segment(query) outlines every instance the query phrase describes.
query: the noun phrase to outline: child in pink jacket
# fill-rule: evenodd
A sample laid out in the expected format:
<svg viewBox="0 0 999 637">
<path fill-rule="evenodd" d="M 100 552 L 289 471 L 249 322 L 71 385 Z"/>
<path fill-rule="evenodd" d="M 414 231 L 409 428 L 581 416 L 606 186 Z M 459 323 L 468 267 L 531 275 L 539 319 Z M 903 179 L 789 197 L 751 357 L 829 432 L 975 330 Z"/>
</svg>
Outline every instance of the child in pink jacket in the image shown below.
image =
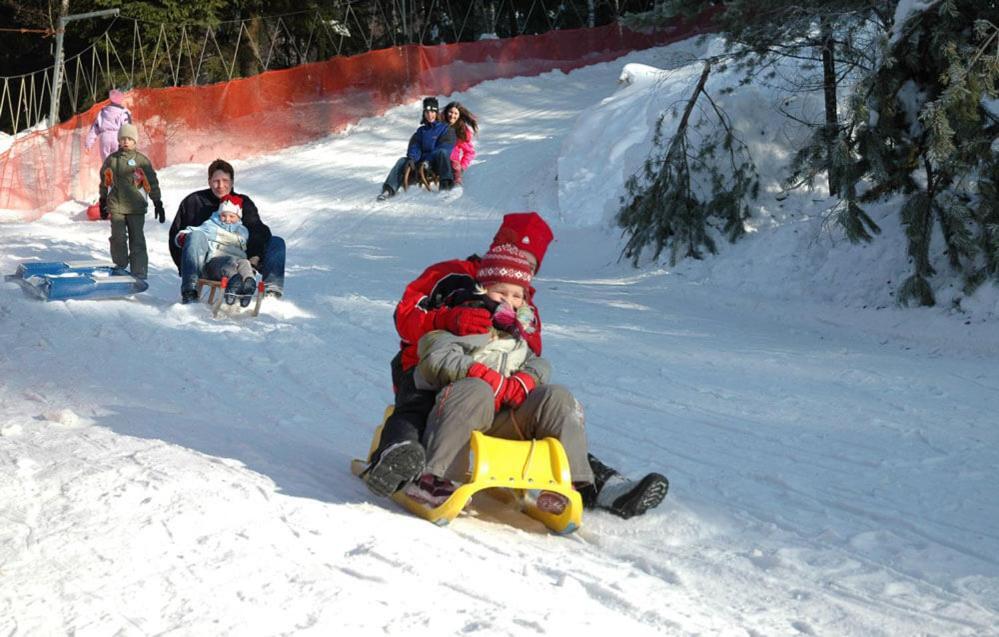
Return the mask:
<svg viewBox="0 0 999 637">
<path fill-rule="evenodd" d="M 461 104 L 455 101 L 446 105 L 444 109 L 445 121 L 455 130 L 456 140 L 450 158 L 454 175 L 454 182 L 456 186 L 462 184 L 462 175 L 476 155 L 473 143 L 473 135 L 478 133 L 477 121 L 474 115 Z"/>
<path fill-rule="evenodd" d="M 123 104 L 124 93 L 117 89 L 112 89 L 109 93 L 110 103 L 100 110 L 88 133 L 85 143 L 85 149 L 89 151 L 99 136 L 100 140 L 99 149 L 102 163 L 113 153 L 118 150 L 118 133 L 122 125 L 133 123 L 130 112 Z"/>
</svg>

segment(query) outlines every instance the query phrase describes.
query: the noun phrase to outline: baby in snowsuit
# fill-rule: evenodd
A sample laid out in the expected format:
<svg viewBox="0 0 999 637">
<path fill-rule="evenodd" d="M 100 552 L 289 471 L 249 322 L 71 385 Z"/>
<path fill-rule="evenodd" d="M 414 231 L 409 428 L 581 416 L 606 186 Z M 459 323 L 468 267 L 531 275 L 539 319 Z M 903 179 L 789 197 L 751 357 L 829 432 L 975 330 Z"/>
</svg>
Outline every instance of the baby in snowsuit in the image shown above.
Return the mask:
<svg viewBox="0 0 999 637">
<path fill-rule="evenodd" d="M 181 268 L 182 288 L 182 298 L 186 303 L 191 296 L 185 293 L 195 290 L 199 276 L 216 281 L 228 276 L 224 297 L 227 304 L 233 304 L 238 296 L 242 307 L 248 306 L 256 285 L 254 271 L 245 253 L 250 232 L 242 223 L 242 197 L 230 194 L 221 198 L 219 209 L 211 215 L 209 219 L 197 227 L 187 227 L 179 232 L 175 241 L 184 246 Z"/>
<path fill-rule="evenodd" d="M 441 330 L 430 331 L 420 339 L 418 346 L 420 360 L 414 380 L 420 389 L 439 390 L 423 439 L 427 454 L 426 473 L 405 488 L 407 495 L 429 506 L 437 506 L 449 497 L 456 486 L 466 476 L 471 431 L 478 430 L 493 436 L 511 439 L 557 438 L 566 450 L 573 483 L 590 484 L 594 478 L 588 459 L 583 411 L 569 390 L 563 386 L 547 384 L 552 373 L 549 363 L 531 351 L 521 334 L 534 328 L 534 315 L 526 297 L 534 267 L 515 246 L 506 244 L 493 247 L 482 259 L 478 273 L 478 282 L 484 289 L 479 301 L 493 311 L 493 328 L 489 333 L 460 336 Z M 547 492 L 537 502 L 558 513 L 568 501 L 559 494 Z"/>
</svg>

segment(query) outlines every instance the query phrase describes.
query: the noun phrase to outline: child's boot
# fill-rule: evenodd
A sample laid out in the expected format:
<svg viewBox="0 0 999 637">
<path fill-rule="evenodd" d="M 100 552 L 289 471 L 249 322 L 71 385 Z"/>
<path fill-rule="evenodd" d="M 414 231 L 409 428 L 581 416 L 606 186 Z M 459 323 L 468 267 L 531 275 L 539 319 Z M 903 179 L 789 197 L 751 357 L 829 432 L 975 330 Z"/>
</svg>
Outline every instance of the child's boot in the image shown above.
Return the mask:
<svg viewBox="0 0 999 637">
<path fill-rule="evenodd" d="M 239 292 L 240 296 L 239 301 L 241 307 L 246 308 L 250 303 L 257 286 L 255 278 L 251 277 L 244 278 Z"/>
<path fill-rule="evenodd" d="M 431 508 L 435 508 L 445 502 L 454 492 L 457 487 L 455 483 L 447 479 L 441 478 L 429 473 L 425 473 L 418 480 L 411 482 L 404 488 L 404 492 L 411 498 Z"/>
<path fill-rule="evenodd" d="M 401 488 L 407 483 L 417 478 L 423 470 L 425 459 L 425 452 L 419 441 L 405 440 L 391 445 L 382 451 L 365 472 L 365 481 L 371 491 L 379 495 L 387 497 Z"/>
<path fill-rule="evenodd" d="M 243 279 L 241 275 L 235 274 L 229 278 L 225 289 L 224 296 L 225 303 L 228 305 L 233 305 L 236 300 L 236 295 L 240 293 Z"/>
</svg>

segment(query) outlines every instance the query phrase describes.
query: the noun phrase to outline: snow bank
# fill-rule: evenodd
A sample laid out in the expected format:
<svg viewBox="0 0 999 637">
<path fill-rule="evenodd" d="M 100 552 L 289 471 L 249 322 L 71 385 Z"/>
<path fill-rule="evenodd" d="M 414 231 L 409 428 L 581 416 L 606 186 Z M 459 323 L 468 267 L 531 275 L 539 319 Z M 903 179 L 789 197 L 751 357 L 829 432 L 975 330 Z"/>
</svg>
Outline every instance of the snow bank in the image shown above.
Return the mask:
<svg viewBox="0 0 999 637">
<path fill-rule="evenodd" d="M 820 121 L 823 114 L 820 94 L 794 91 L 788 79 L 799 71 L 787 60 L 776 67 L 776 77 L 768 83 L 758 81 L 726 94 L 723 89 L 736 86 L 743 74 L 735 69 L 713 70 L 705 89 L 731 118 L 733 127 L 750 151 L 761 177 L 761 193 L 748 224 L 751 234 L 732 246 L 719 236 L 717 242 L 722 255 L 699 262 L 689 259 L 678 264 L 675 273 L 731 293 L 784 302 L 801 300 L 862 309 L 895 307 L 897 289 L 911 272 L 899 210 L 902 198 L 866 207 L 883 231 L 871 244 L 851 244 L 833 221 L 837 200 L 829 197 L 821 177 L 814 187 L 785 191 L 790 161 L 796 148 L 806 140 L 811 130 L 783 115 L 783 110 L 804 121 Z M 652 142 L 658 117 L 664 116 L 664 131 L 674 132 L 704 65 L 687 57 L 699 53 L 707 57 L 722 50 L 723 41 L 713 37 L 701 51 L 688 42 L 672 47 L 674 65 L 659 67 L 633 63 L 622 66 L 616 87 L 610 95 L 581 114 L 563 142 L 558 160 L 558 202 L 563 220 L 578 227 L 613 228 L 629 176 L 641 173 L 644 162 L 654 150 Z M 981 322 L 999 319 L 992 283 L 984 286 L 969 297 L 963 291 L 960 273 L 952 272 L 938 240 L 932 252 L 936 275 L 931 281 L 940 308 L 962 319 Z M 702 121 L 716 125 L 702 103 L 692 115 L 693 126 Z"/>
</svg>

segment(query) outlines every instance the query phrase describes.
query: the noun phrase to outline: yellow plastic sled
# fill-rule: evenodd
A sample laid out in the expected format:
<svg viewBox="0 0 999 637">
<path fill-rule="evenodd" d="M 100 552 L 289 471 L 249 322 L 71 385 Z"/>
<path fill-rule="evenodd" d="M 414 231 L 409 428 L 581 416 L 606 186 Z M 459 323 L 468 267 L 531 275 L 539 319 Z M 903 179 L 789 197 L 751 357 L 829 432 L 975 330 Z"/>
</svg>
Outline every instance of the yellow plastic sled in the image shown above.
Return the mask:
<svg viewBox="0 0 999 637">
<path fill-rule="evenodd" d="M 582 498 L 572 486 L 568 460 L 561 443 L 555 438 L 521 441 L 496 438 L 474 431 L 471 436 L 470 473 L 468 480 L 440 505 L 432 509 L 409 497 L 401 489 L 390 497 L 414 514 L 440 526 L 445 525 L 458 516 L 475 493 L 485 489 L 501 488 L 509 491 L 496 493 L 503 499 L 503 494 L 513 493 L 523 512 L 541 522 L 556 534 L 570 534 L 582 526 Z M 559 515 L 538 509 L 534 502 L 540 490 L 558 493 L 568 498 L 569 503 Z M 351 463 L 352 472 L 359 477 L 368 465 L 368 460 L 355 459 Z M 368 455 L 369 459 L 377 448 L 383 425 L 379 425 L 376 429 Z M 385 419 L 393 412 L 391 406 L 386 409 Z"/>
</svg>

